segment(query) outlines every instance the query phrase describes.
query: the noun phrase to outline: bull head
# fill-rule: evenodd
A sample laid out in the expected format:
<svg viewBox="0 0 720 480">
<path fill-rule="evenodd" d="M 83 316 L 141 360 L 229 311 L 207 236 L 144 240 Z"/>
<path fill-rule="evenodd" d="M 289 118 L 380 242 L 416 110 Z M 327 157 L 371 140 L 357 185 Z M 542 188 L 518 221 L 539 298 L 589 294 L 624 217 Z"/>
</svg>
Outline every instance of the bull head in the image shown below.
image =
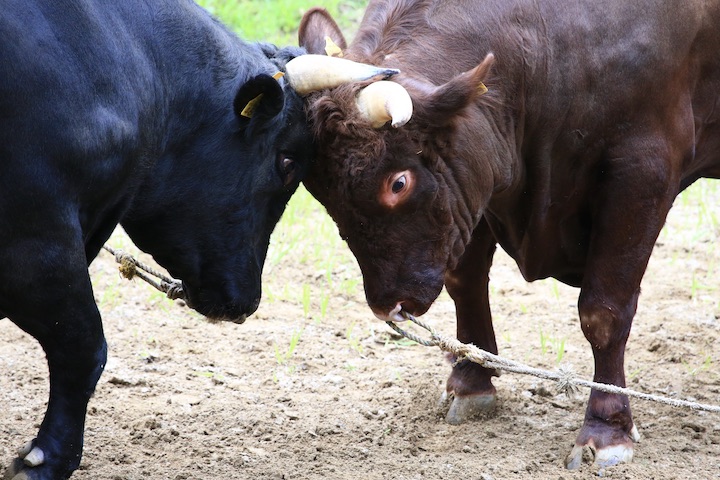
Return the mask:
<svg viewBox="0 0 720 480">
<path fill-rule="evenodd" d="M 380 76 L 387 78 L 398 73 L 400 70 L 387 68 L 356 62 L 342 58 L 311 54 L 297 57 L 286 64 L 287 80 L 295 91 L 302 95 L 325 89 L 333 88 L 346 83 L 368 80 Z M 393 127 L 397 128 L 406 124 L 412 116 L 413 106 L 410 96 L 406 89 L 396 82 L 383 80 L 372 83 L 360 91 L 356 100 L 358 109 L 374 128 L 380 128 L 389 121 Z"/>
</svg>

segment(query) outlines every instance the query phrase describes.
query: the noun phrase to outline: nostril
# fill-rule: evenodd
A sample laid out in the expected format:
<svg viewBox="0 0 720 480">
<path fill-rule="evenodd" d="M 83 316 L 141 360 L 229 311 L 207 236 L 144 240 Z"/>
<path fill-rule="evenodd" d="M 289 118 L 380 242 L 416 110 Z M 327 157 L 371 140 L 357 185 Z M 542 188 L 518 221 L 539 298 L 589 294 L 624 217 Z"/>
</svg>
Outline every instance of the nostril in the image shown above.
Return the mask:
<svg viewBox="0 0 720 480">
<path fill-rule="evenodd" d="M 401 302 L 400 303 L 403 312 L 410 314 L 417 317 L 422 315 L 430 308 L 430 303 L 425 303 L 417 299 L 412 298 Z"/>
<path fill-rule="evenodd" d="M 398 302 L 395 307 L 390 310 L 387 310 L 387 307 L 382 308 L 376 307 L 371 307 L 371 309 L 377 318 L 382 321 L 402 321 L 406 320 L 401 316 L 402 307 L 401 302 Z"/>
<path fill-rule="evenodd" d="M 402 311 L 412 314 L 414 314 L 414 313 L 416 306 L 415 302 L 411 300 L 406 300 L 399 303 L 401 307 Z"/>
</svg>

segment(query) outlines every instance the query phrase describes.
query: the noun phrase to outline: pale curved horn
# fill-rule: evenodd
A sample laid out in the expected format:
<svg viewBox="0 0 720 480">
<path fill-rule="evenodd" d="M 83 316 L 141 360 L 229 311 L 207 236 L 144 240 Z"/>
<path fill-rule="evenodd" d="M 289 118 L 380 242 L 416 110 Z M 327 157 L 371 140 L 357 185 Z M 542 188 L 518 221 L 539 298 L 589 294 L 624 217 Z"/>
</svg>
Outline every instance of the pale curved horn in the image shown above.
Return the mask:
<svg viewBox="0 0 720 480">
<path fill-rule="evenodd" d="M 373 128 L 379 128 L 389 121 L 391 121 L 391 125 L 396 128 L 403 126 L 410 120 L 413 110 L 413 106 L 411 98 L 406 89 L 398 83 L 390 81 L 379 81 L 371 84 L 361 90 L 356 99 L 358 108 L 365 118 L 371 122 Z"/>
<path fill-rule="evenodd" d="M 342 58 L 322 55 L 306 54 L 294 58 L 286 64 L 286 78 L 291 86 L 298 94 L 303 95 L 319 90 L 336 87 L 343 84 L 370 79 L 381 74 L 386 78 L 399 72 L 399 70 L 387 68 L 356 62 Z"/>
</svg>

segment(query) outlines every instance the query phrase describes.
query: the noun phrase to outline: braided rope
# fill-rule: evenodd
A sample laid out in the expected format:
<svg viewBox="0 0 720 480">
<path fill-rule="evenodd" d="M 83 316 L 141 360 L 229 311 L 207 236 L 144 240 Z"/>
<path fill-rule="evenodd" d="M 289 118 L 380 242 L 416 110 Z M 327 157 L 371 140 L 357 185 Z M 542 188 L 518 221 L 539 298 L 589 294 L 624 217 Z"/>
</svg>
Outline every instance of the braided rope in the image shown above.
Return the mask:
<svg viewBox="0 0 720 480">
<path fill-rule="evenodd" d="M 471 344 L 465 344 L 453 338 L 446 337 L 438 333 L 429 325 L 406 312 L 401 312 L 405 318 L 430 332 L 431 339 L 427 340 L 400 328 L 392 321 L 386 322 L 394 331 L 409 339 L 425 346 L 437 346 L 442 350 L 456 355 L 458 361 L 466 359 L 487 368 L 529 375 L 557 382 L 559 391 L 568 395 L 576 392 L 580 386 L 608 393 L 623 395 L 673 406 L 720 413 L 720 406 L 711 405 L 648 394 L 621 387 L 576 378 L 570 366 L 562 367 L 554 372 L 527 366 L 518 362 L 512 361 L 483 350 Z M 137 276 L 164 293 L 171 299 L 185 299 L 181 281 L 167 276 L 140 262 L 130 255 L 105 245 L 104 249 L 113 255 L 120 265 L 119 269 L 124 278 L 131 279 Z M 143 271 L 161 280 L 157 281 L 147 275 Z"/>
<path fill-rule="evenodd" d="M 165 294 L 171 299 L 185 299 L 185 294 L 183 290 L 181 281 L 167 276 L 160 272 L 140 262 L 130 255 L 125 253 L 121 250 L 116 250 L 104 244 L 103 249 L 114 255 L 116 262 L 120 264 L 119 269 L 122 276 L 130 280 L 137 276 Z M 150 276 L 146 275 L 143 271 L 159 279 L 159 281 L 154 279 Z"/>
<path fill-rule="evenodd" d="M 591 388 L 603 392 L 628 396 L 678 407 L 685 407 L 693 409 L 720 413 L 720 406 L 702 404 L 689 401 L 648 394 L 617 386 L 584 380 L 576 377 L 569 366 L 563 367 L 554 372 L 531 367 L 501 357 L 481 349 L 471 344 L 465 344 L 453 338 L 446 337 L 437 333 L 433 328 L 406 312 L 401 313 L 408 320 L 429 331 L 431 336 L 431 340 L 426 340 L 399 327 L 392 321 L 386 322 L 390 327 L 404 337 L 426 346 L 437 346 L 442 350 L 456 355 L 459 361 L 465 358 L 486 368 L 508 371 L 514 373 L 525 374 L 557 382 L 559 391 L 569 395 L 576 392 L 579 387 Z"/>
</svg>

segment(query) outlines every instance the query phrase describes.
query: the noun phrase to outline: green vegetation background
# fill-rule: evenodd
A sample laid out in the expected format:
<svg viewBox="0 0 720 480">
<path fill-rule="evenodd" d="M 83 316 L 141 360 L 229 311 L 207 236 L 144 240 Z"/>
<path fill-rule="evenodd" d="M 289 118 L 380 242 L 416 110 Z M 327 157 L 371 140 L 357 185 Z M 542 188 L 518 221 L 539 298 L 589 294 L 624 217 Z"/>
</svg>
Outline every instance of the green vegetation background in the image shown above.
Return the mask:
<svg viewBox="0 0 720 480">
<path fill-rule="evenodd" d="M 366 2 L 358 0 L 204 0 L 199 0 L 198 3 L 233 29 L 244 39 L 252 41 L 268 41 L 279 46 L 292 45 L 297 45 L 297 38 L 296 33 L 302 14 L 313 6 L 320 6 L 326 8 L 345 31 L 350 31 L 359 20 Z"/>
</svg>

